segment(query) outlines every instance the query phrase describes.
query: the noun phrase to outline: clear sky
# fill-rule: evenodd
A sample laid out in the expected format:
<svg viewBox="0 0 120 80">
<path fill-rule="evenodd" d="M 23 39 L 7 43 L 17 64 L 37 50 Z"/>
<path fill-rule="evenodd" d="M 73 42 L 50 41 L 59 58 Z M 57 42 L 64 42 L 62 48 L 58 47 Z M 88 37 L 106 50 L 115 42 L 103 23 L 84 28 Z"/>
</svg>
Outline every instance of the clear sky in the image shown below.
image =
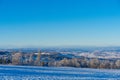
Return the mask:
<svg viewBox="0 0 120 80">
<path fill-rule="evenodd" d="M 28 46 L 120 46 L 120 1 L 118 0 L 0 0 L 0 47 L 8 47 L 15 46 L 19 47 Z"/>
</svg>

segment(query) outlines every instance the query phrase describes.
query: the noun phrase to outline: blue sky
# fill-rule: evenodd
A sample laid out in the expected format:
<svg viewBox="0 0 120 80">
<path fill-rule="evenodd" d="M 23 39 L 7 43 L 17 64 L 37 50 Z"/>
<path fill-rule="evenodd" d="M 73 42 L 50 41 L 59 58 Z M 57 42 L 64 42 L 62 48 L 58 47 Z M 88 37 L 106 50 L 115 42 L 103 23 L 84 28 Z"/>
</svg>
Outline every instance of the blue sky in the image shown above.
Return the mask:
<svg viewBox="0 0 120 80">
<path fill-rule="evenodd" d="M 31 46 L 120 46 L 120 1 L 118 0 L 0 0 L 0 47 L 10 47 L 14 46 L 18 47 Z"/>
</svg>

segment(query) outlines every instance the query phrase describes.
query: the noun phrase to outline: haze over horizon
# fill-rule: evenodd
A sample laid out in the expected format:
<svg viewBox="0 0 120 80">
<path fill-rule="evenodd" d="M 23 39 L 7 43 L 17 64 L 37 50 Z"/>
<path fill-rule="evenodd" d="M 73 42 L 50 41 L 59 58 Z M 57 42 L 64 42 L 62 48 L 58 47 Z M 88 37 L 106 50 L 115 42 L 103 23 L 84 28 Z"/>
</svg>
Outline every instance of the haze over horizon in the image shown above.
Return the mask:
<svg viewBox="0 0 120 80">
<path fill-rule="evenodd" d="M 120 1 L 118 0 L 47 0 L 41 1 L 43 0 L 0 0 L 0 47 L 15 47 L 36 46 L 120 46 Z"/>
</svg>

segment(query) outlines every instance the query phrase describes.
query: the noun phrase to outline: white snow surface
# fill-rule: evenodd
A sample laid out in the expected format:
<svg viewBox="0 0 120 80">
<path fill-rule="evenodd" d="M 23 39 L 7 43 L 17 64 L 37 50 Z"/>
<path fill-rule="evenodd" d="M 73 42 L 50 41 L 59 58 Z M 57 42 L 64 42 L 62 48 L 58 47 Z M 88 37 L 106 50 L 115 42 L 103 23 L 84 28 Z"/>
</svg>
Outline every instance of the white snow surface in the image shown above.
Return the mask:
<svg viewBox="0 0 120 80">
<path fill-rule="evenodd" d="M 94 52 L 90 53 L 88 52 L 85 52 L 76 54 L 78 56 L 82 56 L 92 58 L 103 58 L 107 59 L 116 58 L 120 58 L 120 52 Z"/>
<path fill-rule="evenodd" d="M 60 68 L 54 67 L 43 67 L 27 66 L 16 66 L 0 65 L 0 80 L 120 80 L 120 70 L 116 70 L 102 69 L 94 69 L 78 68 L 64 67 Z"/>
</svg>

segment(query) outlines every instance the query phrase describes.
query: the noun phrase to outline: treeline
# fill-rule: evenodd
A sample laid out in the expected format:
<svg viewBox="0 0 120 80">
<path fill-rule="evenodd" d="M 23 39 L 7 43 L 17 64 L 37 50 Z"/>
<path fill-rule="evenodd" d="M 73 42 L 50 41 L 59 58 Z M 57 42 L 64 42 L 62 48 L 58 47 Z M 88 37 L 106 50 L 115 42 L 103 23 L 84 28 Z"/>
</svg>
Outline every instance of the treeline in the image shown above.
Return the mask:
<svg viewBox="0 0 120 80">
<path fill-rule="evenodd" d="M 87 68 L 91 68 L 106 69 L 120 69 L 120 60 L 112 60 L 112 61 L 108 59 L 101 60 L 96 58 L 88 59 L 87 58 L 81 59 L 80 58 L 78 59 L 79 58 L 67 59 L 66 58 L 60 61 L 54 62 L 50 62 L 52 63 L 48 66 L 50 66 L 65 67 L 65 66 L 70 67 L 74 67 Z"/>
<path fill-rule="evenodd" d="M 26 65 L 37 66 L 41 66 L 56 67 L 72 67 L 87 68 L 97 68 L 102 69 L 100 68 L 107 69 L 120 69 L 120 60 L 118 59 L 115 60 L 105 59 L 89 58 L 82 57 L 80 58 L 61 58 L 61 60 L 56 60 L 55 58 L 51 57 L 48 55 L 47 56 L 48 60 L 47 61 L 42 59 L 44 59 L 44 57 L 40 54 L 42 53 L 38 53 L 37 55 L 31 53 L 31 54 L 14 53 L 13 53 L 11 56 L 11 57 L 4 56 L 1 58 L 0 59 L 0 64 L 5 64 L 20 65 Z"/>
</svg>

